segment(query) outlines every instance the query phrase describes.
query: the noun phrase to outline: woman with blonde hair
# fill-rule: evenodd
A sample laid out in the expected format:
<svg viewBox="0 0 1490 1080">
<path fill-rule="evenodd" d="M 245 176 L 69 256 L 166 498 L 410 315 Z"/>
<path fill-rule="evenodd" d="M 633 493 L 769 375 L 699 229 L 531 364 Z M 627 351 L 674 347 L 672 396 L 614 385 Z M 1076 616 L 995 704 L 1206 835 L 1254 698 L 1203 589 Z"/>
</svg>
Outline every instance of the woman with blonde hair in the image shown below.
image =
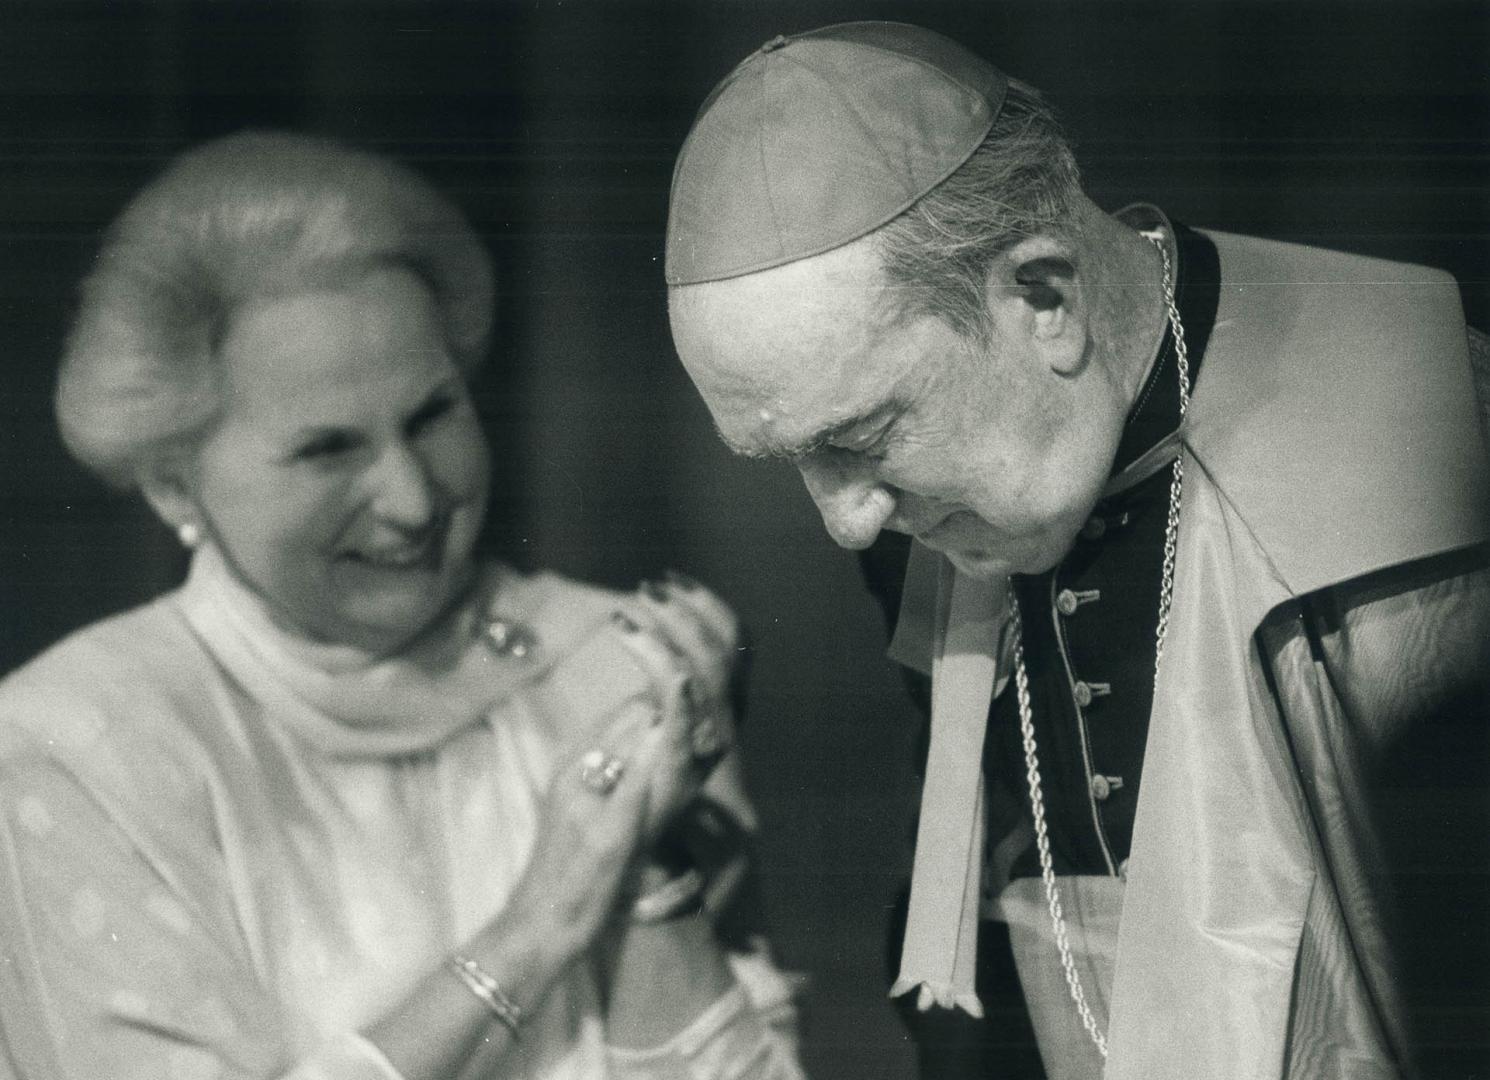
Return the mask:
<svg viewBox="0 0 1490 1080">
<path fill-rule="evenodd" d="M 714 595 L 681 577 L 626 595 L 480 561 L 473 552 L 486 507 L 489 462 L 466 383 L 487 352 L 494 287 L 487 257 L 462 216 L 424 181 L 393 162 L 321 139 L 264 132 L 227 137 L 185 154 L 126 207 L 86 282 L 59 380 L 56 409 L 69 449 L 105 479 L 139 491 L 192 552 L 187 583 L 150 604 L 81 630 L 0 683 L 0 1053 L 25 1080 L 292 1078 L 296 1080 L 798 1076 L 789 986 L 760 948 L 726 950 L 710 919 L 707 844 L 751 824 L 730 745 L 735 618 Z"/>
</svg>

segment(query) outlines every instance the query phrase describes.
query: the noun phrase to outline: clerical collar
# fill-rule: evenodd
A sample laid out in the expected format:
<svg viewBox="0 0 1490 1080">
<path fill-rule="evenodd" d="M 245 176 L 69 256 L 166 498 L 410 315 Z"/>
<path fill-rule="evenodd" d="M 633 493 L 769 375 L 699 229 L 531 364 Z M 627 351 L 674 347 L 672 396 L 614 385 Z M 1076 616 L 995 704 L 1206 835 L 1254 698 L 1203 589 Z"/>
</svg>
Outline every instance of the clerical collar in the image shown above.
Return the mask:
<svg viewBox="0 0 1490 1080">
<path fill-rule="evenodd" d="M 1213 244 L 1205 236 L 1169 220 L 1156 206 L 1136 204 L 1119 211 L 1113 216 L 1138 229 L 1160 228 L 1172 240 L 1169 249 L 1173 266 L 1176 302 L 1187 337 L 1192 390 L 1213 325 L 1219 296 L 1219 260 Z M 1166 328 L 1153 363 L 1126 420 L 1111 472 L 1114 476 L 1174 433 L 1179 423 L 1179 390 L 1174 368 L 1176 362 L 1172 327 Z"/>
</svg>

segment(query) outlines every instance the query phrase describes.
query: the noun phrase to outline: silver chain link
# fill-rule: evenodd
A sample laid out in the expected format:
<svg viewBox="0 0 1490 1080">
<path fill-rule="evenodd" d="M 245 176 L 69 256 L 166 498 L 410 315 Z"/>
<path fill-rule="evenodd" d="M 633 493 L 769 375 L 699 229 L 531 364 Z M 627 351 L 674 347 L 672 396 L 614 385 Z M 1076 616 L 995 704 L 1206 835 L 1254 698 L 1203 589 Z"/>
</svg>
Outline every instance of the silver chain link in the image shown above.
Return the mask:
<svg viewBox="0 0 1490 1080">
<path fill-rule="evenodd" d="M 1069 936 L 1054 872 L 1046 824 L 1043 793 L 1022 642 L 1022 619 L 1011 579 L 1010 586 L 1015 684 L 1037 851 L 1053 931 L 1068 989 L 1087 1033 L 1104 1059 L 1108 1056 L 1106 1038 L 1087 1001 L 1069 944 Z M 1158 619 L 1155 670 L 1155 690 L 1173 595 L 1173 579 L 1182 485 L 1182 460 L 1177 456 L 1173 465 L 1165 539 Z M 1144 233 L 1159 249 L 1163 262 L 1163 289 L 1169 323 L 1173 331 L 1180 392 L 1179 406 L 1182 419 L 1189 406 L 1189 365 L 1187 348 L 1174 293 L 1171 262 L 1162 237 Z"/>
<path fill-rule="evenodd" d="M 1173 466 L 1165 539 L 1160 598 L 1156 634 L 1155 683 L 1157 688 L 1158 674 L 1163 652 L 1172 602 L 1173 580 L 1182 485 L 1182 453 L 1177 453 Z M 1158 248 L 1163 261 L 1163 285 L 1168 317 L 1173 332 L 1179 387 L 1179 414 L 1182 422 L 1188 411 L 1190 394 L 1188 350 L 1174 294 L 1170 257 L 1162 239 L 1150 237 Z"/>
</svg>

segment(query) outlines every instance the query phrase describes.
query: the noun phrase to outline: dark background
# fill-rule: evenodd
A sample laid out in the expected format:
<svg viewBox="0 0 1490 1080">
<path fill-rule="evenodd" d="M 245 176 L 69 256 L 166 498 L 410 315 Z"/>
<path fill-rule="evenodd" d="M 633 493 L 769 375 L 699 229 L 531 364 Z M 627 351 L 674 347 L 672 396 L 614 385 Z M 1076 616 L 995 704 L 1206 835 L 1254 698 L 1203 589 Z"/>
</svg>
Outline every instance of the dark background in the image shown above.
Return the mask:
<svg viewBox="0 0 1490 1080">
<path fill-rule="evenodd" d="M 698 101 L 735 62 L 773 35 L 852 18 L 903 18 L 941 29 L 1050 93 L 1070 121 L 1093 197 L 1108 207 L 1148 198 L 1186 222 L 1439 265 L 1459 275 L 1472 321 L 1490 323 L 1490 198 L 1486 171 L 1490 110 L 1490 9 L 1484 3 L 1102 2 L 605 2 L 280 4 L 8 2 L 0 6 L 0 671 L 8 670 L 73 627 L 156 594 L 183 569 L 172 539 L 131 500 L 107 493 L 63 456 L 50 413 L 52 377 L 74 290 L 106 222 L 167 158 L 192 142 L 250 125 L 328 132 L 411 161 L 455 197 L 490 243 L 503 287 L 493 370 L 480 391 L 498 462 L 490 545 L 510 559 L 623 586 L 673 565 L 708 581 L 739 607 L 754 632 L 753 708 L 744 737 L 752 782 L 762 809 L 767 896 L 781 959 L 813 977 L 805 1027 L 807 1061 L 819 1078 L 906 1077 L 910 1053 L 883 996 L 882 923 L 906 855 L 911 723 L 882 654 L 884 637 L 849 556 L 832 548 L 794 474 L 784 466 L 733 461 L 718 444 L 673 355 L 667 334 L 660 260 L 670 164 Z"/>
</svg>

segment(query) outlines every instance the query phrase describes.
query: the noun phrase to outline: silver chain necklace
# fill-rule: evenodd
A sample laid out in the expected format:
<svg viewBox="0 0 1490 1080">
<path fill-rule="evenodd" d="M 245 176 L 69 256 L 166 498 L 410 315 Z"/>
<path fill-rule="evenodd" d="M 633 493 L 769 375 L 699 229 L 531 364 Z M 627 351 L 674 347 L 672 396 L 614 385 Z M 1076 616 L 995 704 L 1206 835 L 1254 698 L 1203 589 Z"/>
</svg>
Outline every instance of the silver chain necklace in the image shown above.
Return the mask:
<svg viewBox="0 0 1490 1080">
<path fill-rule="evenodd" d="M 1018 602 L 1011 579 L 1010 588 L 1012 615 L 1014 670 L 1018 708 L 1038 858 L 1054 935 L 1069 992 L 1086 1030 L 1104 1060 L 1108 1054 L 1106 1038 L 1088 1004 L 1071 951 L 1061 900 L 1053 869 L 1045 817 L 1043 790 L 1034 732 Z M 1172 602 L 1174 569 L 1182 485 L 1182 459 L 1178 455 L 1173 463 L 1166 528 L 1156 635 L 1155 692 Z M 1169 324 L 1172 328 L 1179 384 L 1179 412 L 1183 420 L 1189 405 L 1189 367 L 1186 341 L 1175 299 L 1170 258 L 1161 235 L 1144 232 L 1144 236 L 1157 246 L 1163 261 L 1163 290 Z"/>
</svg>

